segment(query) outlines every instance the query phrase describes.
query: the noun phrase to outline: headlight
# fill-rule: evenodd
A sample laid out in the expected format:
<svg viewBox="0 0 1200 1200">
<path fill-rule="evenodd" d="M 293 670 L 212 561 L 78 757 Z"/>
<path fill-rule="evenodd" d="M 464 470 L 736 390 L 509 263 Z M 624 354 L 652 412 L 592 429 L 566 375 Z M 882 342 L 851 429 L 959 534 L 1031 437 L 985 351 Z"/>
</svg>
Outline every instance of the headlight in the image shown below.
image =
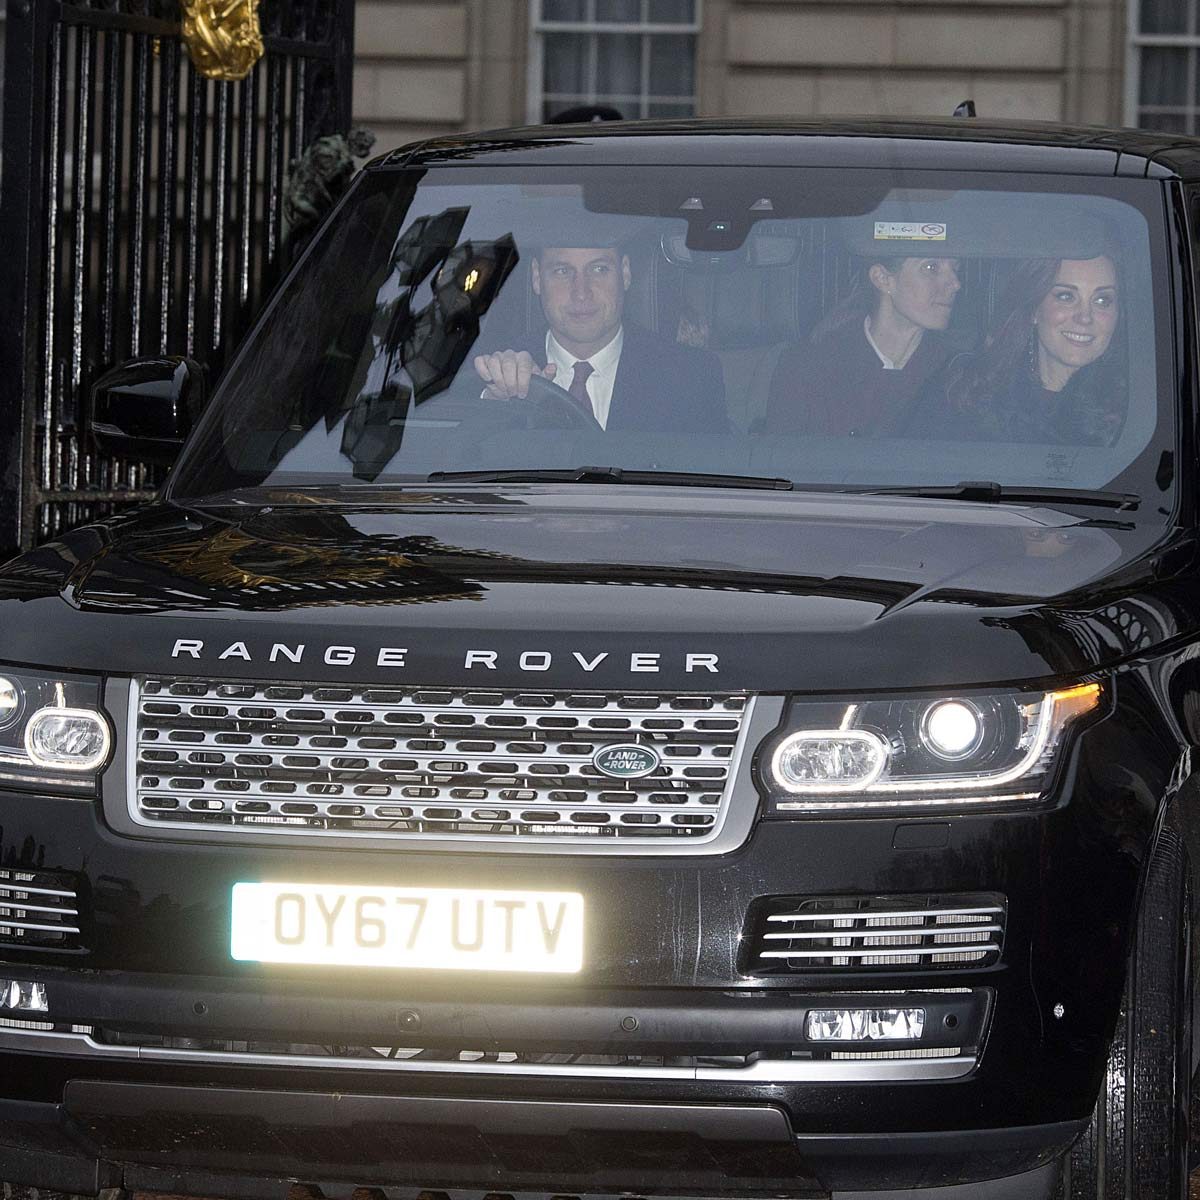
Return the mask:
<svg viewBox="0 0 1200 1200">
<path fill-rule="evenodd" d="M 0 788 L 10 786 L 93 794 L 98 773 L 110 758 L 112 743 L 111 725 L 100 707 L 100 684 L 96 679 L 39 674 L 0 667 Z"/>
<path fill-rule="evenodd" d="M 895 806 L 914 807 L 1036 799 L 1042 794 L 1068 730 L 1101 712 L 1103 690 L 1097 682 L 1051 692 L 1030 694 L 1014 692 L 840 702 L 793 701 L 788 726 L 768 750 L 761 770 L 778 814 Z"/>
</svg>

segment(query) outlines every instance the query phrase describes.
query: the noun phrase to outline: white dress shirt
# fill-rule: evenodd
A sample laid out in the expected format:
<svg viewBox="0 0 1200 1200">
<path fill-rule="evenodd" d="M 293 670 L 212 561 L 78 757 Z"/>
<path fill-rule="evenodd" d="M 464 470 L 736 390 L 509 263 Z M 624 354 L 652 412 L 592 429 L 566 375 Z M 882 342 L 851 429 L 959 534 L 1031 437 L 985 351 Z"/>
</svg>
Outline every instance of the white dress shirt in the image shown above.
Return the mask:
<svg viewBox="0 0 1200 1200">
<path fill-rule="evenodd" d="M 610 410 L 615 379 L 623 345 L 623 328 L 620 328 L 614 338 L 604 347 L 586 360 L 578 359 L 563 348 L 548 329 L 546 336 L 546 361 L 557 366 L 553 382 L 564 389 L 570 389 L 576 362 L 587 361 L 593 370 L 586 381 L 586 389 L 592 404 L 593 414 L 602 428 L 606 428 Z"/>
<path fill-rule="evenodd" d="M 901 358 L 894 360 L 885 355 L 873 339 L 870 328 L 870 320 L 869 315 L 864 321 L 864 332 L 868 342 L 880 361 L 885 370 L 902 370 L 915 352 L 921 340 L 924 330 L 919 330 Z"/>
</svg>

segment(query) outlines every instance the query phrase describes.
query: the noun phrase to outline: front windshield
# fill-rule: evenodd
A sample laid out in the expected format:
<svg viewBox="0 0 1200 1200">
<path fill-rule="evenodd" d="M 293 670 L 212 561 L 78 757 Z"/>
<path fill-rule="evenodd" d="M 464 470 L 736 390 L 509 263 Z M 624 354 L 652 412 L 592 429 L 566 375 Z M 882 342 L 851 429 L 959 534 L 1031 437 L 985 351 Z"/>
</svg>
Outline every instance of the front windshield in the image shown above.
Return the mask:
<svg viewBox="0 0 1200 1200">
<path fill-rule="evenodd" d="M 885 170 L 703 167 L 459 168 L 369 171 L 280 294 L 232 366 L 172 479 L 171 496 L 193 498 L 247 488 L 374 487 L 507 472 L 536 478 L 541 472 L 680 473 L 786 480 L 797 486 L 863 490 L 989 481 L 1014 488 L 1112 490 L 1139 495 L 1143 512 L 1169 512 L 1175 439 L 1161 191 L 1142 180 Z"/>
</svg>

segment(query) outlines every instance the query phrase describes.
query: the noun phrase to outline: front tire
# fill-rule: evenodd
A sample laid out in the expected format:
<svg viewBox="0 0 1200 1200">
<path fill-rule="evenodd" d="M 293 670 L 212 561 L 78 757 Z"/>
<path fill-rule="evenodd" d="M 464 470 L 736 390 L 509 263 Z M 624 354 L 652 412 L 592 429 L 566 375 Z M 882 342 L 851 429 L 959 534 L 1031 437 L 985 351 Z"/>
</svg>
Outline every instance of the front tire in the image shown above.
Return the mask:
<svg viewBox="0 0 1200 1200">
<path fill-rule="evenodd" d="M 1169 824 L 1161 831 L 1147 875 L 1119 1016 L 1098 1101 L 1089 1125 L 1066 1161 L 1059 1195 L 1065 1200 L 1186 1200 L 1191 1048 L 1191 1003 L 1190 920 L 1186 852 L 1180 832 Z"/>
</svg>

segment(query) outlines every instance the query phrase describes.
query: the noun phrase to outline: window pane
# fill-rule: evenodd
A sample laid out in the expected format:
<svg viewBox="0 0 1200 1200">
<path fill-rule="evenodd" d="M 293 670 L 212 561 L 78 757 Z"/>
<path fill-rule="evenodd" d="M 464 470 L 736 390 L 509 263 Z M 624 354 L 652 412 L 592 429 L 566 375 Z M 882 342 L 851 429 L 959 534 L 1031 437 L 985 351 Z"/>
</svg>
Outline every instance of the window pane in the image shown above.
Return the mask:
<svg viewBox="0 0 1200 1200">
<path fill-rule="evenodd" d="M 1184 33 L 1188 31 L 1189 10 L 1193 8 L 1195 0 L 1141 0 L 1140 9 L 1140 28 L 1142 33 Z"/>
<path fill-rule="evenodd" d="M 648 18 L 651 23 L 672 23 L 689 24 L 695 21 L 695 0 L 649 0 Z"/>
<path fill-rule="evenodd" d="M 652 35 L 650 47 L 650 71 L 649 94 L 660 96 L 692 96 L 695 90 L 695 38 L 691 35 Z"/>
<path fill-rule="evenodd" d="M 1185 134 L 1189 132 L 1187 116 L 1182 113 L 1140 113 L 1138 122 L 1139 126 L 1144 129 Z"/>
<path fill-rule="evenodd" d="M 655 118 L 687 118 L 694 115 L 694 106 L 690 103 L 653 103 L 648 106 L 647 116 Z"/>
<path fill-rule="evenodd" d="M 596 93 L 635 95 L 641 94 L 641 56 L 642 36 L 633 34 L 596 34 L 598 44 Z"/>
<path fill-rule="evenodd" d="M 585 0 L 542 0 L 542 19 L 546 21 L 582 21 L 586 19 Z"/>
<path fill-rule="evenodd" d="M 1188 50 L 1175 47 L 1143 47 L 1141 53 L 1140 101 L 1141 105 L 1184 105 L 1188 104 L 1186 88 L 1187 80 Z"/>
<path fill-rule="evenodd" d="M 641 5 L 640 0 L 597 0 L 596 7 L 596 21 L 607 23 L 641 23 Z"/>
<path fill-rule="evenodd" d="M 567 93 L 576 94 L 588 92 L 587 69 L 588 34 L 550 33 L 544 36 L 544 91 L 548 93 Z"/>
<path fill-rule="evenodd" d="M 622 119 L 637 119 L 643 116 L 641 101 L 636 96 L 624 95 L 599 95 L 596 99 L 597 104 L 610 106 L 620 112 Z"/>
</svg>

